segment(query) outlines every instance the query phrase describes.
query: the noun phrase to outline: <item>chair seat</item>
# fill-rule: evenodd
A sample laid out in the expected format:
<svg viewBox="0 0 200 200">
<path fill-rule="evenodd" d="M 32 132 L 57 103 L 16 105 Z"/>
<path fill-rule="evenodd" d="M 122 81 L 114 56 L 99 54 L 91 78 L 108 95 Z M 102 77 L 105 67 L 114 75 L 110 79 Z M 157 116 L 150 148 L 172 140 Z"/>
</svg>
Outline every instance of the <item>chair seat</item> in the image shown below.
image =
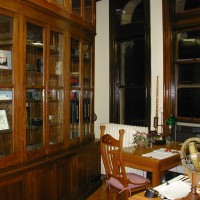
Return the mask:
<svg viewBox="0 0 200 200">
<path fill-rule="evenodd" d="M 147 180 L 149 183 L 149 180 L 145 178 L 140 175 L 139 175 L 132 173 L 127 173 L 127 178 L 134 183 L 136 184 L 128 184 L 128 186 L 129 190 L 145 185 L 146 185 Z M 118 189 L 119 190 L 124 190 L 125 188 L 118 180 L 112 177 L 106 182 L 110 185 Z"/>
</svg>

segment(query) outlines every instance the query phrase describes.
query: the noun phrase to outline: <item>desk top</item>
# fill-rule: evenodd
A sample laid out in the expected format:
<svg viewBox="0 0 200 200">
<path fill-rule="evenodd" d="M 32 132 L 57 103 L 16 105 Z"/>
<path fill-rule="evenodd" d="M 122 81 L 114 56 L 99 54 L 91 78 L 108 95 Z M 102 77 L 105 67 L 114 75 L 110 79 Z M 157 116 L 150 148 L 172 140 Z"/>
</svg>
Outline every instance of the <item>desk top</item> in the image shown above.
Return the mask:
<svg viewBox="0 0 200 200">
<path fill-rule="evenodd" d="M 144 170 L 147 171 L 152 171 L 151 169 L 145 168 L 145 165 L 149 166 L 151 165 L 152 167 L 156 165 L 158 166 L 158 165 L 162 167 L 164 169 L 160 169 L 164 171 L 179 165 L 181 164 L 180 155 L 179 153 L 171 153 L 171 156 L 163 159 L 157 159 L 152 157 L 142 156 L 145 154 L 158 150 L 162 148 L 164 149 L 169 148 L 172 150 L 180 151 L 181 147 L 180 142 L 172 142 L 172 143 L 165 145 L 154 145 L 151 147 L 142 147 L 132 146 L 123 148 L 123 156 L 125 164 L 126 166 L 126 163 L 131 163 L 135 165 L 132 165 L 131 167 Z M 167 166 L 170 164 L 171 162 L 171 166 Z M 144 166 L 144 168 L 142 168 L 140 167 Z M 141 165 L 142 162 L 142 166 Z M 165 168 L 166 165 L 166 169 Z"/>
<path fill-rule="evenodd" d="M 167 149 L 165 148 L 170 148 L 172 150 L 176 150 L 180 151 L 181 149 L 181 143 L 179 142 L 171 142 L 171 143 L 163 145 L 152 145 L 152 147 L 148 146 L 150 147 L 144 147 L 132 146 L 123 148 L 123 154 L 128 154 L 140 157 L 144 154 L 146 154 L 159 149 L 163 148 Z"/>
</svg>

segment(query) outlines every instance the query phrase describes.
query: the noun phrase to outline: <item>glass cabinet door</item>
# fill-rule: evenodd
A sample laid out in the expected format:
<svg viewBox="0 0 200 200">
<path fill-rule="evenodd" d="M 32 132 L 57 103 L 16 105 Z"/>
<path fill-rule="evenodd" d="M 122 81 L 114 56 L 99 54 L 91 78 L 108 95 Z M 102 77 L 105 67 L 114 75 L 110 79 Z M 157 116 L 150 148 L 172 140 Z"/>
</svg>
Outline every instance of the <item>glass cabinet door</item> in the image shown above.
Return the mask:
<svg viewBox="0 0 200 200">
<path fill-rule="evenodd" d="M 91 88 L 92 86 L 92 78 L 91 80 L 92 74 L 92 61 L 91 57 L 92 53 L 92 49 L 91 45 L 85 42 L 83 44 L 83 87 L 84 89 Z"/>
<path fill-rule="evenodd" d="M 70 77 L 70 84 L 71 88 L 70 93 L 70 136 L 71 140 L 76 140 L 74 139 L 80 138 L 81 141 L 88 138 L 88 137 L 93 131 L 93 122 L 92 124 L 93 114 L 92 112 L 93 108 L 93 78 L 92 80 L 93 72 L 92 47 L 91 43 L 80 40 L 71 37 L 71 54 Z"/>
<path fill-rule="evenodd" d="M 92 85 L 93 87 L 92 80 L 92 47 L 89 43 L 85 42 L 83 42 L 83 69 L 82 73 L 83 77 L 83 90 L 82 94 L 83 100 L 83 135 L 87 135 L 90 134 L 90 129 L 91 123 L 90 125 L 91 120 L 92 100 Z"/>
<path fill-rule="evenodd" d="M 44 146 L 44 90 L 43 75 L 44 75 L 43 71 L 43 67 L 45 63 L 43 63 L 44 54 L 43 41 L 44 27 L 31 23 L 27 22 L 26 27 L 26 144 L 27 150 L 37 149 Z"/>
<path fill-rule="evenodd" d="M 91 114 L 92 106 L 91 108 L 92 104 L 92 92 L 90 91 L 83 91 L 83 135 L 87 135 L 91 133 Z"/>
<path fill-rule="evenodd" d="M 49 1 L 55 3 L 64 7 L 64 0 L 51 0 Z"/>
<path fill-rule="evenodd" d="M 81 0 L 71 0 L 72 9 L 72 13 L 73 12 L 78 15 L 81 16 Z"/>
<path fill-rule="evenodd" d="M 80 124 L 79 126 L 80 119 L 79 121 L 80 117 L 79 118 L 80 114 L 80 91 L 76 90 L 71 90 L 70 93 L 70 139 L 73 140 L 80 138 Z"/>
<path fill-rule="evenodd" d="M 13 18 L 8 16 L 2 15 L 1 13 L 0 18 L 0 22 L 1 26 L 0 31 L 0 157 L 4 157 L 12 154 L 13 152 L 14 145 L 13 126 L 13 116 L 14 112 L 13 108 L 14 100 L 13 96 L 14 92 L 13 73 L 13 64 L 12 60 L 13 54 Z"/>
<path fill-rule="evenodd" d="M 64 90 L 63 79 L 63 45 L 64 41 L 63 38 L 63 34 L 52 30 L 50 32 L 50 52 L 49 73 L 49 88 L 50 86 L 49 95 L 49 144 L 54 144 L 63 142 L 63 99 L 64 95 L 63 94 Z"/>
<path fill-rule="evenodd" d="M 76 15 L 77 16 L 81 17 L 83 20 L 84 21 L 91 23 L 94 23 L 94 11 L 95 13 L 94 8 L 95 8 L 94 3 L 96 3 L 96 1 L 92 0 L 71 0 L 71 9 L 72 13 Z"/>
<path fill-rule="evenodd" d="M 84 9 L 84 20 L 88 21 L 92 23 L 93 21 L 93 16 L 94 18 L 93 13 L 93 2 L 95 1 L 91 0 L 85 0 Z"/>
<path fill-rule="evenodd" d="M 74 140 L 80 137 L 80 93 L 80 49 L 80 40 L 73 38 L 71 38 L 71 52 L 70 75 L 70 139 L 73 140 Z"/>
<path fill-rule="evenodd" d="M 80 41 L 77 39 L 71 38 L 71 56 L 70 73 L 70 86 L 73 87 L 80 87 L 80 76 L 79 78 L 80 72 L 80 54 L 79 56 L 80 52 Z"/>
</svg>

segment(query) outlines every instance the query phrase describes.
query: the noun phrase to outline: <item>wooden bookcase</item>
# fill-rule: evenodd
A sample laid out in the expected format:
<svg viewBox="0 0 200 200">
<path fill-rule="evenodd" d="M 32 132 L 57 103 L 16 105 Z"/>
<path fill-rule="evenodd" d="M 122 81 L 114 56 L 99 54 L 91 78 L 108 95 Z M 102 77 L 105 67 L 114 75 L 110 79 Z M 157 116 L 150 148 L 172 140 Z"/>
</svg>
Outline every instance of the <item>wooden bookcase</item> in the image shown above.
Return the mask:
<svg viewBox="0 0 200 200">
<path fill-rule="evenodd" d="M 0 197 L 5 198 L 9 189 L 9 199 L 63 199 L 67 198 L 74 199 L 82 199 L 101 184 L 100 171 L 100 160 L 99 141 L 95 140 L 94 127 L 94 51 L 95 25 L 95 11 L 96 1 L 76 0 L 12 0 L 0 2 L 0 22 L 1 26 L 0 33 L 0 169 Z"/>
</svg>

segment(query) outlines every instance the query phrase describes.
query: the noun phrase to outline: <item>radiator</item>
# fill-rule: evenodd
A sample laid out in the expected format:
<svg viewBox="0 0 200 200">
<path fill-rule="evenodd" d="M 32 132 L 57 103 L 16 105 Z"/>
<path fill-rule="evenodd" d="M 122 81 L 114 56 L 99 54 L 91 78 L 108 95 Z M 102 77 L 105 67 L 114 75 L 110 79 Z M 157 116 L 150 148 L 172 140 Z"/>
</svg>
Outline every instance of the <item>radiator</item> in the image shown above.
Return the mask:
<svg viewBox="0 0 200 200">
<path fill-rule="evenodd" d="M 118 139 L 119 137 L 119 130 L 124 128 L 125 132 L 123 140 L 123 147 L 126 147 L 133 146 L 133 135 L 138 132 L 148 132 L 148 127 L 135 126 L 129 125 L 118 124 L 110 123 L 104 123 L 100 125 L 105 125 L 106 127 L 105 134 L 107 133 L 111 135 L 115 138 Z M 141 175 L 146 178 L 147 175 L 146 171 L 138 170 L 139 169 L 130 168 L 126 167 L 126 172 L 131 173 L 129 172 L 137 173 L 135 174 Z M 104 174 L 105 174 L 105 169 L 102 160 L 101 161 L 101 173 Z"/>
</svg>

